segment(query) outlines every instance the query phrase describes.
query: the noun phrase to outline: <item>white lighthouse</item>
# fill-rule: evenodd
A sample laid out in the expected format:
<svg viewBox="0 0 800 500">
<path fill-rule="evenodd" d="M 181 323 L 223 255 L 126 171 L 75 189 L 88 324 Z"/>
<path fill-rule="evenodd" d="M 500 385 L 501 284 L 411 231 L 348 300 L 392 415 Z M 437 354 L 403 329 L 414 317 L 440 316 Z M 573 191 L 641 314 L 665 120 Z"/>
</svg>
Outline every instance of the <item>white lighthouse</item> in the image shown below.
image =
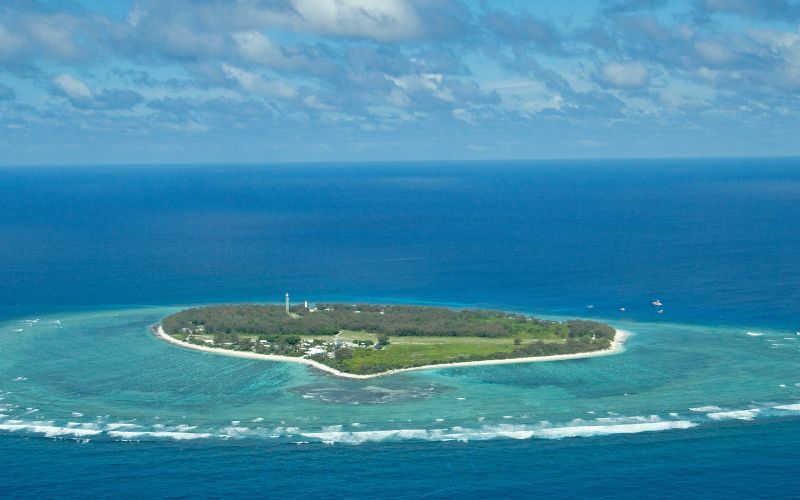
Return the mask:
<svg viewBox="0 0 800 500">
<path fill-rule="evenodd" d="M 289 297 L 288 291 L 285 295 L 285 309 L 287 314 L 290 314 Z"/>
</svg>

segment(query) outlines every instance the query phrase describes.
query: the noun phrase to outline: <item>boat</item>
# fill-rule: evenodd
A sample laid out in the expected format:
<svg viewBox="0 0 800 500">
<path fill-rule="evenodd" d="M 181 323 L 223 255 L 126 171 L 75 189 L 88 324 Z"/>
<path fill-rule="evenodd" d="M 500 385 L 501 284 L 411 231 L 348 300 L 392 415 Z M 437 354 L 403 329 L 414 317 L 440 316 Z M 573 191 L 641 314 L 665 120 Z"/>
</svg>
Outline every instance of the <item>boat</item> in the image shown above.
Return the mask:
<svg viewBox="0 0 800 500">
<path fill-rule="evenodd" d="M 658 299 L 657 299 L 650 303 L 653 305 L 659 307 L 663 305 L 663 303 Z"/>
<path fill-rule="evenodd" d="M 620 308 L 619 309 L 620 312 L 625 312 L 626 310 L 626 308 L 624 307 L 622 307 Z"/>
<path fill-rule="evenodd" d="M 659 314 L 663 314 L 664 312 L 664 310 L 663 309 L 660 309 L 656 312 Z"/>
</svg>

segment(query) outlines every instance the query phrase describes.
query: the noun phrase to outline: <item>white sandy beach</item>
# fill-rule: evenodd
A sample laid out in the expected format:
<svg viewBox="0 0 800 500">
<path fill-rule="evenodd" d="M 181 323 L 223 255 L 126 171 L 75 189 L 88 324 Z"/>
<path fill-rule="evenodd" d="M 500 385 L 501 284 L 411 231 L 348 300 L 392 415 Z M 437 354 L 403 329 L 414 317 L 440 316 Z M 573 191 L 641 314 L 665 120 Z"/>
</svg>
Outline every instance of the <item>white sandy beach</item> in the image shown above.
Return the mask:
<svg viewBox="0 0 800 500">
<path fill-rule="evenodd" d="M 244 358 L 304 364 L 343 378 L 358 379 L 367 379 L 385 376 L 402 372 L 430 369 L 437 369 L 455 367 L 462 367 L 556 361 L 597 357 L 620 353 L 624 350 L 624 345 L 631 332 L 624 330 L 617 329 L 614 339 L 608 349 L 584 353 L 566 354 L 532 357 L 460 362 L 439 364 L 397 369 L 375 374 L 360 375 L 342 372 L 316 361 L 304 358 L 264 354 L 242 351 L 236 351 L 193 344 L 181 341 L 167 334 L 160 323 L 153 331 L 156 336 L 165 341 L 185 348 L 229 356 Z"/>
</svg>

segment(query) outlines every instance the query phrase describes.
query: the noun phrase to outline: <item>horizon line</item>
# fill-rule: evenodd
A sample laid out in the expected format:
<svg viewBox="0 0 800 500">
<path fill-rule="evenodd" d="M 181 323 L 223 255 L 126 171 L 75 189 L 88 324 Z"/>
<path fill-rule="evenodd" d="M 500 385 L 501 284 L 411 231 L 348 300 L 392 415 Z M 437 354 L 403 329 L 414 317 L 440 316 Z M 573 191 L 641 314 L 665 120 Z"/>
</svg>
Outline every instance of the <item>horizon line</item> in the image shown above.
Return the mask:
<svg viewBox="0 0 800 500">
<path fill-rule="evenodd" d="M 420 159 L 398 160 L 375 159 L 347 160 L 287 160 L 279 161 L 269 160 L 262 162 L 251 161 L 239 162 L 212 162 L 208 161 L 198 162 L 168 162 L 164 163 L 150 162 L 129 162 L 111 163 L 105 162 L 75 163 L 0 163 L 0 168 L 64 168 L 87 167 L 187 167 L 224 166 L 259 167 L 278 166 L 324 166 L 377 164 L 382 165 L 417 164 L 427 163 L 442 164 L 493 162 L 500 163 L 545 162 L 582 162 L 607 161 L 697 160 L 751 160 L 800 159 L 800 154 L 795 155 L 766 155 L 694 156 L 632 156 L 562 157 L 459 159 Z"/>
</svg>

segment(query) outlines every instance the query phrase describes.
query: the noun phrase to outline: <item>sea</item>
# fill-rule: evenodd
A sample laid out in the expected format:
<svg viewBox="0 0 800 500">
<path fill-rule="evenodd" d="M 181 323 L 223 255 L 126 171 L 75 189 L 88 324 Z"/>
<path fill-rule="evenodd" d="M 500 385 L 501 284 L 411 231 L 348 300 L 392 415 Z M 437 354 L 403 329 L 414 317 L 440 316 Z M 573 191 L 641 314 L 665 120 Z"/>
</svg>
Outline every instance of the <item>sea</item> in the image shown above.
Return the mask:
<svg viewBox="0 0 800 500">
<path fill-rule="evenodd" d="M 39 166 L 0 169 L 0 498 L 214 498 L 218 497 L 363 498 L 800 498 L 800 159 L 794 158 L 699 159 L 240 165 Z M 288 291 L 292 300 L 422 304 L 507 310 L 553 319 L 590 318 L 633 332 L 623 353 L 595 358 L 541 363 L 432 369 L 363 380 L 340 379 L 306 366 L 235 358 L 185 350 L 156 339 L 148 329 L 164 316 L 189 306 L 217 303 L 279 303 Z"/>
</svg>

